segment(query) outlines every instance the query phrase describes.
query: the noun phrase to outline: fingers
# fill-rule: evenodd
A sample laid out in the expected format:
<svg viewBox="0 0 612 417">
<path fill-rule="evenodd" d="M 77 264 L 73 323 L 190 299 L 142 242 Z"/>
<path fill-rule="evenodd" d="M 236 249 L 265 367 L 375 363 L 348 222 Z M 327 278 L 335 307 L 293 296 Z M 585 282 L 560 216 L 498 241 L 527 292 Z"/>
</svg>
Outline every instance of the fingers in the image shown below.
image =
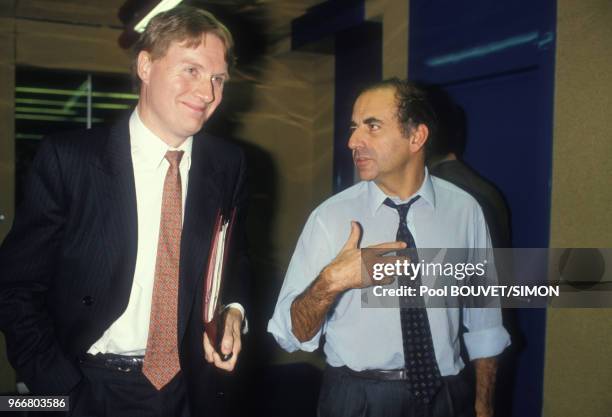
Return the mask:
<svg viewBox="0 0 612 417">
<path fill-rule="evenodd" d="M 387 253 L 392 252 L 398 252 L 394 249 L 389 250 L 387 249 L 377 249 L 375 250 L 362 250 L 362 256 L 364 263 L 368 270 L 372 268 L 373 264 L 377 263 L 394 264 L 399 261 L 399 262 L 403 263 L 404 261 L 411 262 L 410 256 L 387 255 Z"/>
<path fill-rule="evenodd" d="M 376 285 L 387 285 L 391 284 L 395 281 L 395 277 L 393 276 L 385 276 L 380 280 L 376 281 Z"/>
<path fill-rule="evenodd" d="M 387 264 L 394 264 L 398 261 L 402 262 L 406 261 L 410 262 L 410 258 L 406 256 L 388 256 L 376 255 L 375 260 L 377 262 L 381 262 Z"/>
<path fill-rule="evenodd" d="M 214 365 L 218 368 L 227 372 L 231 372 L 234 370 L 236 363 L 237 359 L 236 355 L 232 356 L 229 360 L 225 361 L 223 361 L 217 352 L 213 352 L 214 358 Z"/>
<path fill-rule="evenodd" d="M 406 243 L 401 241 L 397 241 L 393 242 L 390 242 L 382 243 L 366 247 L 368 248 L 366 249 L 403 249 L 407 247 Z"/>
<path fill-rule="evenodd" d="M 232 352 L 232 350 L 234 343 L 233 325 L 232 324 L 233 321 L 232 316 L 228 315 L 226 317 L 225 324 L 221 346 L 221 353 L 227 355 Z"/>
<path fill-rule="evenodd" d="M 227 354 L 232 353 L 232 357 L 224 362 L 221 357 L 217 352 L 213 351 L 213 357 L 214 365 L 218 368 L 229 372 L 233 371 L 236 365 L 239 354 L 241 350 L 241 339 L 240 328 L 234 325 L 233 325 L 228 329 L 226 326 L 226 333 L 230 333 L 231 337 L 226 338 L 225 335 L 222 344 L 222 353 Z M 231 340 L 231 346 L 225 344 L 225 340 Z M 227 351 L 224 350 L 229 346 Z"/>
<path fill-rule="evenodd" d="M 361 236 L 361 227 L 357 221 L 351 221 L 351 230 L 348 239 L 340 252 L 350 249 L 354 249 L 358 248 L 359 243 Z"/>
<path fill-rule="evenodd" d="M 214 350 L 206 333 L 204 333 L 204 339 L 203 343 L 204 347 L 205 359 L 208 363 L 212 363 L 214 362 L 214 358 L 213 356 Z"/>
<path fill-rule="evenodd" d="M 242 317 L 241 313 L 237 310 L 230 308 L 227 312 L 225 320 L 223 335 L 220 348 L 221 352 L 224 356 L 231 354 L 230 358 L 224 361 L 219 353 L 212 348 L 211 355 L 212 363 L 218 368 L 229 372 L 233 371 L 236 365 L 238 356 L 241 350 L 241 335 Z"/>
</svg>

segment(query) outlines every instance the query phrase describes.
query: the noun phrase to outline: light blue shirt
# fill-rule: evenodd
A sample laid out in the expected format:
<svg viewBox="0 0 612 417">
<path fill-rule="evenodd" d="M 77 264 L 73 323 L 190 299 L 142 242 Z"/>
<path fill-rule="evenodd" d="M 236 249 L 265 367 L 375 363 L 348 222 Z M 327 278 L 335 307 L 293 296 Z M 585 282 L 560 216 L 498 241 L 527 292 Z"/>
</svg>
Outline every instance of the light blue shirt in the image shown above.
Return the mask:
<svg viewBox="0 0 612 417">
<path fill-rule="evenodd" d="M 347 291 L 341 295 L 320 330 L 311 340 L 300 343 L 291 331 L 290 307 L 294 299 L 307 288 L 325 266 L 335 258 L 345 243 L 350 233 L 350 220 L 356 220 L 363 226 L 362 248 L 379 243 L 395 241 L 398 224 L 398 211 L 383 204 L 387 196 L 373 181 L 359 183 L 328 199 L 312 212 L 301 234 L 287 272 L 272 319 L 268 322 L 268 330 L 284 350 L 291 352 L 296 350 L 313 351 L 319 347 L 321 335 L 325 333 L 324 350 L 328 364 L 335 367 L 347 366 L 356 371 L 367 369 L 397 369 L 405 367 L 399 314 L 396 308 L 362 308 L 361 290 L 355 289 Z M 411 206 L 407 216 L 407 225 L 414 237 L 417 248 L 491 248 L 490 238 L 482 211 L 475 199 L 466 192 L 446 181 L 429 175 L 425 169 L 425 178 L 419 190 L 407 200 L 417 195 L 422 197 Z M 502 323 L 500 310 L 496 308 L 463 308 L 463 323 L 468 330 L 463 336 L 470 360 L 498 355 L 510 344 L 510 338 Z M 457 374 L 465 365 L 460 357 L 460 310 L 456 308 L 427 308 L 437 362 L 442 376 Z"/>
</svg>

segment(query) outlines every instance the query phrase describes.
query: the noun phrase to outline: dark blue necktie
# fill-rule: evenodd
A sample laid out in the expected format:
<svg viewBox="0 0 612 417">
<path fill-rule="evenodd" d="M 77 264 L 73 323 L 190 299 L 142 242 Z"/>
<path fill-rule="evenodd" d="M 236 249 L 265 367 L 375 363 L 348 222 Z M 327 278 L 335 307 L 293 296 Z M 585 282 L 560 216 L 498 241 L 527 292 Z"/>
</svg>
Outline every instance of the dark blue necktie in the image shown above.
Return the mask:
<svg viewBox="0 0 612 417">
<path fill-rule="evenodd" d="M 404 297 L 401 303 L 400 314 L 405 366 L 410 389 L 416 399 L 426 404 L 430 402 L 442 383 L 441 377 L 435 356 L 431 332 L 423 298 L 418 295 L 418 289 L 421 283 L 421 278 L 419 273 L 412 282 L 409 277 L 399 277 L 398 284 L 412 286 L 417 289 L 417 295 L 412 297 Z M 388 198 L 383 203 L 388 206 L 397 210 L 399 215 L 399 226 L 397 231 L 396 240 L 406 242 L 407 248 L 398 254 L 410 257 L 411 263 L 418 264 L 419 260 L 414 238 L 407 226 L 407 215 L 411 205 L 421 197 L 417 196 L 404 204 L 396 204 Z"/>
</svg>

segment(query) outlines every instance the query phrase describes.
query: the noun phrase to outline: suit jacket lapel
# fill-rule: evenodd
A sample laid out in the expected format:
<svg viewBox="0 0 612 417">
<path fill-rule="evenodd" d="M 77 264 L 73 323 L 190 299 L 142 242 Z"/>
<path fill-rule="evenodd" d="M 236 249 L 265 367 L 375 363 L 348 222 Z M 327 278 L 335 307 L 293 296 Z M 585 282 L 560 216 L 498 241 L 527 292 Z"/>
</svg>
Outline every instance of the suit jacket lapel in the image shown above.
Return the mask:
<svg viewBox="0 0 612 417">
<path fill-rule="evenodd" d="M 178 315 L 179 335 L 179 342 L 184 335 L 189 317 L 194 304 L 198 305 L 194 297 L 202 297 L 201 293 L 203 276 L 212 237 L 213 224 L 217 211 L 221 206 L 222 196 L 220 184 L 223 180 L 223 176 L 215 158 L 214 152 L 207 137 L 202 134 L 194 137 L 192 156 L 181 241 L 180 277 L 179 286 L 179 310 Z"/>
<path fill-rule="evenodd" d="M 106 317 L 112 320 L 105 324 L 107 328 L 127 307 L 131 289 L 136 261 L 137 245 L 137 211 L 135 187 L 131 155 L 128 114 L 111 127 L 108 139 L 100 150 L 101 157 L 96 163 L 101 175 L 92 175 L 103 224 L 103 238 L 105 251 L 110 267 L 110 280 L 109 285 L 115 297 L 108 302 L 112 313 Z"/>
<path fill-rule="evenodd" d="M 96 164 L 101 174 L 94 177 L 94 187 L 103 218 L 103 236 L 105 251 L 110 267 L 112 293 L 117 295 L 110 302 L 109 322 L 102 324 L 107 329 L 127 307 L 133 281 L 137 252 L 138 227 L 136 194 L 131 153 L 128 114 L 111 127 L 108 140 L 100 151 L 101 156 Z M 201 134 L 195 137 L 192 152 L 192 156 L 181 241 L 181 251 L 179 285 L 179 305 L 178 318 L 179 342 L 184 335 L 189 317 L 197 296 L 201 296 L 201 284 L 212 237 L 212 231 L 215 215 L 222 203 L 221 184 L 223 180 L 223 174 L 215 158 L 213 148 L 205 135 Z"/>
</svg>

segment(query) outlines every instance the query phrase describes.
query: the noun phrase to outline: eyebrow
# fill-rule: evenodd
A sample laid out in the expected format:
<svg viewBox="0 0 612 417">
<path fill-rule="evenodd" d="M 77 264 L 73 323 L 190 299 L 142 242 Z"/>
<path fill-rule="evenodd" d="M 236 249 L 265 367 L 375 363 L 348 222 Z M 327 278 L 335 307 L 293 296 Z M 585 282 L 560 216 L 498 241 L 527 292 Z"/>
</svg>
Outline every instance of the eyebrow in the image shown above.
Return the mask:
<svg viewBox="0 0 612 417">
<path fill-rule="evenodd" d="M 383 124 L 383 121 L 375 117 L 369 117 L 363 120 L 364 124 L 378 123 Z"/>
<path fill-rule="evenodd" d="M 376 123 L 383 124 L 385 123 L 381 120 L 375 117 L 369 117 L 363 120 L 363 124 L 369 124 Z M 357 126 L 357 122 L 356 122 L 353 120 L 352 119 L 349 126 L 352 128 Z"/>
<path fill-rule="evenodd" d="M 204 69 L 206 68 L 202 65 L 194 61 L 187 59 L 183 59 L 181 62 L 182 65 L 190 65 L 198 68 L 199 69 Z M 224 71 L 224 72 L 212 74 L 214 76 L 224 76 L 227 82 L 230 78 L 230 74 L 226 71 Z"/>
<path fill-rule="evenodd" d="M 190 59 L 182 59 L 181 62 L 181 64 L 194 66 L 200 68 L 204 68 L 202 65 Z"/>
</svg>

